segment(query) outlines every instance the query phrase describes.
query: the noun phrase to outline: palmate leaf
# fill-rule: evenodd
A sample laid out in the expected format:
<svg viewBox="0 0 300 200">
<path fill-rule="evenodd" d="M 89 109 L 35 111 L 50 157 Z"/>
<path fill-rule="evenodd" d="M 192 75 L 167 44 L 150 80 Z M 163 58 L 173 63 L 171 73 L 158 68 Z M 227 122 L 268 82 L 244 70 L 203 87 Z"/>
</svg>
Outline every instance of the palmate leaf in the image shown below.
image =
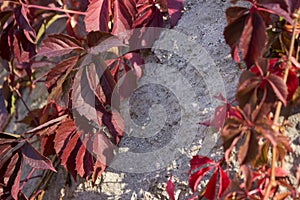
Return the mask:
<svg viewBox="0 0 300 200">
<path fill-rule="evenodd" d="M 203 177 L 211 170 L 213 169 L 213 173 L 204 191 L 204 194 L 205 198 L 211 200 L 216 199 L 216 186 L 219 185 L 217 197 L 220 198 L 228 186 L 230 182 L 230 180 L 226 174 L 223 170 L 221 166 L 221 163 L 225 160 L 223 159 L 222 159 L 217 162 L 215 162 L 208 158 L 203 156 L 194 156 L 190 161 L 191 169 L 190 167 L 189 174 L 189 185 L 193 192 L 197 191 L 198 186 Z M 218 176 L 218 174 L 220 174 L 219 179 L 219 184 L 217 184 Z M 200 168 L 196 171 L 194 171 L 198 168 Z"/>
<path fill-rule="evenodd" d="M 137 81 L 142 75 L 142 69 L 141 67 L 143 66 L 144 62 L 143 58 L 137 53 L 131 52 L 132 53 L 127 53 L 123 55 L 112 59 L 106 60 L 106 62 L 113 76 L 115 81 L 118 83 L 117 86 L 118 87 L 121 98 L 121 99 L 129 97 L 137 86 Z"/>
<path fill-rule="evenodd" d="M 62 164 L 75 179 L 79 175 L 84 178 L 88 178 L 92 176 L 93 182 L 103 171 L 106 165 L 111 161 L 113 157 L 113 153 L 114 145 L 106 138 L 105 134 L 98 131 L 94 132 L 92 127 L 88 125 L 84 124 L 76 124 L 72 119 L 68 119 L 62 123 L 60 127 L 56 131 L 54 142 L 54 147 L 57 154 L 60 159 Z M 86 119 L 85 123 L 88 121 Z"/>
<path fill-rule="evenodd" d="M 102 126 L 106 126 L 115 143 L 118 143 L 120 139 L 123 134 L 123 124 L 122 119 L 118 113 L 119 105 L 120 98 L 118 94 L 118 88 L 116 87 L 116 83 L 112 75 L 107 67 L 105 63 L 100 56 L 92 55 L 87 55 L 85 59 L 82 63 L 82 66 L 77 73 L 74 81 L 73 90 L 73 102 L 72 100 L 73 107 L 79 115 L 86 118 L 86 119 L 95 123 L 100 127 Z"/>
<path fill-rule="evenodd" d="M 56 171 L 52 164 L 50 160 L 42 155 L 35 149 L 26 140 L 6 134 L 0 133 L 0 148 L 1 152 L 0 167 L 0 195 L 1 199 L 7 199 L 11 198 L 15 199 L 19 199 L 18 196 L 20 192 L 20 178 L 22 167 L 22 163 L 24 162 L 30 166 L 36 169 L 42 169 Z"/>
</svg>

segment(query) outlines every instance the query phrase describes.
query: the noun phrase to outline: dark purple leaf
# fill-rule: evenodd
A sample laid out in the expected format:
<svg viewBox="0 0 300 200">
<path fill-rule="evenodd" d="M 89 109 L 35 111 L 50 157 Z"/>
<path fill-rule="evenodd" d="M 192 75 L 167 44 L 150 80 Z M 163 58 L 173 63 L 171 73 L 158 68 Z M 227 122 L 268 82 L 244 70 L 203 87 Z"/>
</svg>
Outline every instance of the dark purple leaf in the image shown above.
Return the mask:
<svg viewBox="0 0 300 200">
<path fill-rule="evenodd" d="M 39 169 L 51 170 L 55 172 L 56 172 L 55 168 L 53 166 L 51 161 L 47 158 L 42 155 L 28 143 L 26 142 L 22 148 L 22 155 L 25 163 L 29 165 L 34 168 Z"/>
<path fill-rule="evenodd" d="M 170 26 L 172 27 L 176 25 L 178 21 L 181 17 L 182 13 L 181 13 L 183 9 L 183 0 L 167 0 L 168 14 L 169 14 L 170 22 Z"/>
<path fill-rule="evenodd" d="M 236 19 L 227 25 L 224 30 L 224 35 L 226 43 L 230 46 L 231 50 L 231 54 L 234 59 L 236 62 L 240 62 L 240 59 L 238 53 L 238 48 L 240 40 L 240 38 L 242 35 L 248 15 L 242 15 L 242 16 Z"/>
<path fill-rule="evenodd" d="M 262 54 L 263 53 L 266 41 L 266 27 L 264 22 L 262 18 L 258 12 L 253 8 L 252 8 L 248 17 L 246 21 L 244 29 L 240 39 L 240 46 L 243 58 L 247 66 L 247 68 L 250 68 L 253 64 L 257 63 Z"/>
<path fill-rule="evenodd" d="M 24 33 L 26 37 L 28 40 L 29 41 L 34 44 L 36 42 L 34 42 L 36 38 L 36 34 L 34 30 L 31 26 L 29 21 L 27 17 L 27 14 L 28 10 L 23 6 L 19 6 L 15 8 L 13 14 L 14 12 L 14 17 L 19 27 Z"/>
<path fill-rule="evenodd" d="M 267 80 L 271 87 L 273 91 L 276 95 L 279 100 L 286 106 L 286 100 L 288 93 L 287 87 L 285 83 L 284 85 L 283 79 L 273 74 L 269 74 L 271 75 L 267 78 Z"/>
</svg>

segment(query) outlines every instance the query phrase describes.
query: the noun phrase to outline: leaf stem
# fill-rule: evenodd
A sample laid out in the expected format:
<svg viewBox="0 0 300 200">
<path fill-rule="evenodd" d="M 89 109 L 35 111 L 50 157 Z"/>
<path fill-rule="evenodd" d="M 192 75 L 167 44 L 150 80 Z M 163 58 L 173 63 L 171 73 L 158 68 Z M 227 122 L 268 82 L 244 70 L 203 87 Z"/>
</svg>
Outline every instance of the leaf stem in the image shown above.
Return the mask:
<svg viewBox="0 0 300 200">
<path fill-rule="evenodd" d="M 61 12 L 75 14 L 82 15 L 86 15 L 86 13 L 84 12 L 72 10 L 65 9 L 54 7 L 50 7 L 35 5 L 28 5 L 24 4 L 25 7 L 28 8 L 34 8 L 43 10 L 52 11 Z"/>
<path fill-rule="evenodd" d="M 30 181 L 31 177 L 35 171 L 35 167 L 34 169 L 33 167 L 23 182 L 20 188 L 18 189 L 21 190 L 22 190 L 28 181 L 29 179 Z"/>
<path fill-rule="evenodd" d="M 290 46 L 288 54 L 287 65 L 287 66 L 284 72 L 283 82 L 286 83 L 287 81 L 289 71 L 292 65 L 292 64 L 291 60 L 293 55 L 294 45 L 296 37 L 297 32 L 296 31 L 296 27 L 298 19 L 299 13 L 300 15 L 300 11 L 299 9 L 294 20 L 295 22 L 293 29 L 293 31 Z M 267 188 L 266 192 L 264 196 L 264 200 L 270 199 L 269 198 L 270 192 L 273 187 L 276 186 L 275 173 L 275 169 L 277 157 L 277 151 L 276 146 L 273 146 L 272 149 L 272 161 L 271 170 L 270 181 Z M 278 102 L 275 113 L 274 119 L 273 121 L 276 126 L 272 127 L 274 128 L 274 130 L 278 131 L 279 129 L 279 117 L 281 112 L 282 106 L 283 105 L 281 101 L 278 101 Z"/>
</svg>

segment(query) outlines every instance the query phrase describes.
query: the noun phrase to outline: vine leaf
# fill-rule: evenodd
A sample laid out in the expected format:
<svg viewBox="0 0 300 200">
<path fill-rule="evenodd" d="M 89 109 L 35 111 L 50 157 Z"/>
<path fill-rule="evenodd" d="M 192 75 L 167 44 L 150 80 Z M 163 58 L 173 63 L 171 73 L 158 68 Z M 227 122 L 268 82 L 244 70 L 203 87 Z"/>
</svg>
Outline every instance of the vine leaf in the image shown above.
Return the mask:
<svg viewBox="0 0 300 200">
<path fill-rule="evenodd" d="M 28 17 L 27 19 L 27 14 L 28 10 L 23 6 L 18 6 L 13 10 L 14 16 L 14 17 L 20 29 L 23 30 L 24 34 L 28 40 L 29 41 L 34 44 L 35 43 L 36 35 L 35 31 L 30 24 Z"/>
<path fill-rule="evenodd" d="M 163 25 L 163 18 L 162 14 L 158 8 L 156 6 L 154 1 L 152 0 L 148 0 L 146 1 L 142 0 L 138 0 L 137 3 L 137 9 L 138 11 L 137 16 L 138 16 L 135 20 L 133 24 L 133 28 L 152 27 L 162 27 Z"/>
<path fill-rule="evenodd" d="M 83 51 L 84 49 L 81 45 L 79 41 L 76 40 L 76 39 L 64 34 L 53 34 L 55 35 L 50 35 L 45 39 L 43 41 L 40 47 L 37 55 L 40 56 L 45 56 L 49 58 L 65 55 L 77 50 L 78 51 Z"/>
<path fill-rule="evenodd" d="M 266 35 L 265 31 L 266 29 L 265 24 L 262 18 L 259 13 L 255 9 L 251 9 L 246 21 L 245 24 L 240 40 L 240 46 L 243 58 L 248 68 L 252 66 L 255 63 L 257 63 L 259 58 L 261 57 L 264 50 L 265 45 L 266 41 Z"/>
<path fill-rule="evenodd" d="M 172 181 L 172 176 L 169 177 L 171 178 L 167 181 L 166 186 L 166 190 L 170 199 L 173 200 L 175 200 L 174 191 L 174 185 Z"/>
<path fill-rule="evenodd" d="M 75 56 L 64 60 L 48 71 L 46 76 L 46 80 L 45 84 L 49 92 L 51 92 L 53 88 L 58 86 L 57 83 L 60 79 L 65 79 L 65 76 L 63 75 L 67 75 L 69 74 L 71 69 L 74 67 L 77 62 L 78 58 L 79 57 Z"/>
<path fill-rule="evenodd" d="M 126 33 L 126 31 L 127 31 L 131 29 L 137 13 L 136 4 L 134 0 L 129 0 L 125 1 L 121 0 L 115 0 L 114 3 L 114 7 L 113 11 L 114 15 L 114 22 L 112 32 L 112 34 L 117 35 L 121 33 L 122 35 Z"/>
<path fill-rule="evenodd" d="M 22 150 L 22 155 L 25 163 L 29 165 L 34 168 L 39 169 L 51 170 L 55 172 L 56 172 L 55 168 L 53 166 L 51 161 L 47 158 L 42 155 L 28 143 L 27 142 L 23 145 Z"/>
<path fill-rule="evenodd" d="M 0 194 L 1 199 L 7 199 L 11 198 L 18 199 L 18 195 L 20 191 L 20 185 L 19 187 L 21 173 L 22 169 L 22 163 L 25 162 L 30 166 L 36 169 L 46 169 L 56 171 L 52 164 L 50 160 L 42 155 L 35 149 L 25 140 L 20 137 L 17 137 L 11 134 L 0 133 L 0 151 L 1 149 L 0 157 L 1 155 L 0 162 L 0 183 L 1 187 Z"/>
<path fill-rule="evenodd" d="M 54 143 L 54 147 L 57 154 L 60 159 L 62 164 L 76 180 L 77 174 L 86 179 L 92 176 L 93 180 L 95 181 L 97 177 L 102 173 L 105 167 L 112 159 L 114 154 L 113 153 L 114 146 L 109 140 L 105 138 L 105 134 L 98 131 L 93 131 L 93 127 L 89 125 L 87 120 L 81 117 L 81 121 L 77 120 L 76 123 L 71 119 L 64 121 L 57 130 L 55 136 Z"/>
<path fill-rule="evenodd" d="M 87 32 L 96 31 L 108 32 L 109 31 L 109 27 L 108 27 L 110 12 L 111 12 L 110 7 L 110 0 L 90 0 L 89 3 L 84 20 L 86 26 L 86 30 Z"/>
<path fill-rule="evenodd" d="M 255 7 L 253 7 L 248 11 L 242 7 L 236 8 L 228 8 L 226 12 L 228 25 L 224 28 L 224 35 L 226 42 L 231 48 L 231 53 L 233 58 L 236 62 L 240 62 L 239 54 L 238 50 L 239 46 L 244 60 L 249 69 L 254 63 L 258 62 L 258 60 L 262 55 L 265 46 L 266 40 L 266 35 L 265 31 L 266 27 L 262 18 Z"/>
<path fill-rule="evenodd" d="M 197 155 L 199 156 L 195 156 L 190 160 L 190 164 L 191 166 L 189 172 L 189 185 L 193 192 L 197 191 L 197 188 L 201 180 L 204 176 L 206 174 L 213 169 L 213 173 L 204 191 L 204 195 L 206 199 L 212 200 L 215 199 L 216 193 L 216 186 L 219 185 L 217 197 L 220 198 L 228 186 L 230 182 L 230 180 L 224 171 L 221 166 L 224 160 L 224 158 L 223 158 L 217 162 L 215 162 L 208 158 L 204 156 L 201 156 Z M 218 174 L 220 174 L 219 179 L 219 184 L 217 184 Z M 196 171 L 194 171 L 198 168 L 200 168 Z"/>
</svg>

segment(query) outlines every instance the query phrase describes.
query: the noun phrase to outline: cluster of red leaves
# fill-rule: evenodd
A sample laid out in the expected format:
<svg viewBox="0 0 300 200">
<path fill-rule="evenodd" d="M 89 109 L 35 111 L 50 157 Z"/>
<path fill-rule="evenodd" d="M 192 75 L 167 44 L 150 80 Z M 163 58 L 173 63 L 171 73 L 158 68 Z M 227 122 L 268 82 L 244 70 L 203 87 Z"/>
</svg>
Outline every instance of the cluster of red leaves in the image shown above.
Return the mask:
<svg viewBox="0 0 300 200">
<path fill-rule="evenodd" d="M 150 48 L 156 37 L 147 37 L 147 27 L 173 27 L 181 17 L 183 6 L 183 0 L 91 0 L 78 1 L 68 0 L 61 1 L 51 0 L 43 1 L 33 0 L 14 0 L 10 1 L 0 1 L 0 52 L 1 62 L 9 73 L 0 92 L 0 127 L 2 132 L 13 110 L 14 104 L 12 99 L 21 95 L 20 91 L 29 85 L 32 90 L 38 82 L 44 82 L 49 93 L 47 105 L 40 109 L 31 110 L 25 118 L 19 121 L 33 128 L 17 138 L 0 132 L 0 144 L 1 154 L 0 167 L 1 171 L 0 198 L 28 198 L 21 192 L 20 177 L 23 161 L 35 169 L 55 170 L 47 157 L 60 159 L 61 163 L 65 168 L 75 179 L 78 175 L 86 179 L 91 178 L 94 182 L 113 158 L 114 147 L 118 144 L 123 134 L 123 123 L 119 111 L 119 101 L 129 96 L 135 87 L 137 79 L 141 77 L 144 62 L 139 50 L 143 47 L 143 42 L 147 44 L 146 48 Z M 35 70 L 50 64 L 54 66 L 39 79 L 35 81 Z M 40 153 L 29 144 L 37 139 L 40 143 Z M 157 32 L 150 32 L 158 37 L 160 28 Z"/>
<path fill-rule="evenodd" d="M 221 161 L 216 163 L 207 157 L 197 156 L 193 157 L 190 162 L 189 185 L 191 189 L 197 195 L 191 198 L 222 199 L 261 199 L 265 198 L 284 199 L 288 197 L 298 199 L 300 195 L 296 190 L 300 183 L 293 184 L 289 181 L 288 176 L 293 176 L 279 167 L 272 168 L 269 157 L 270 151 L 276 151 L 276 162 L 282 162 L 287 154 L 292 152 L 289 137 L 283 133 L 283 125 L 279 126 L 273 117 L 279 101 L 289 110 L 300 103 L 299 88 L 299 82 L 300 70 L 298 61 L 299 56 L 299 46 L 295 45 L 292 57 L 288 59 L 289 49 L 291 45 L 291 27 L 295 26 L 299 27 L 299 20 L 295 20 L 294 12 L 300 9 L 300 0 L 286 0 L 282 1 L 274 0 L 243 0 L 250 3 L 249 7 L 234 6 L 227 8 L 226 13 L 227 25 L 224 31 L 225 42 L 230 46 L 232 58 L 243 70 L 239 79 L 234 102 L 228 102 L 221 94 L 215 97 L 223 103 L 215 109 L 214 120 L 208 120 L 199 124 L 206 125 L 214 125 L 220 132 L 220 136 L 223 142 L 224 160 L 229 164 L 236 158 L 241 174 L 231 179 L 227 178 L 230 169 L 225 173 L 220 165 Z M 203 178 L 214 166 L 215 168 L 204 190 L 198 191 L 198 185 Z M 173 183 L 169 180 L 166 189 L 171 199 L 175 199 Z M 267 192 L 271 180 L 271 173 L 274 169 L 275 185 Z M 279 192 L 278 186 L 286 187 L 287 192 Z M 296 175 L 297 183 L 299 180 L 299 171 Z M 239 0 L 232 0 L 233 5 Z M 218 173 L 220 182 L 217 183 Z M 215 193 L 219 185 L 218 194 Z M 298 42 L 299 33 L 296 38 Z M 232 157 L 234 151 L 236 155 Z M 201 166 L 199 170 L 194 170 Z"/>
</svg>

